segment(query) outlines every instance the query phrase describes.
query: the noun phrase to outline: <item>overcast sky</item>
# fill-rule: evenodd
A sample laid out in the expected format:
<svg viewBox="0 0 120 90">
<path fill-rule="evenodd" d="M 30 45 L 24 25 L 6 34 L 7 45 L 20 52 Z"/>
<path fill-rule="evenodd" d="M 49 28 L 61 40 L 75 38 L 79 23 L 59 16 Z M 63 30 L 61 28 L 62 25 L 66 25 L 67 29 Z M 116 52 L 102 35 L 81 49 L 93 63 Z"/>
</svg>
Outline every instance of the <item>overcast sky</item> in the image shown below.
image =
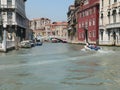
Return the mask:
<svg viewBox="0 0 120 90">
<path fill-rule="evenodd" d="M 29 19 L 35 18 L 39 18 L 43 17 L 51 19 L 53 21 L 65 21 L 67 20 L 67 16 L 66 14 L 68 11 L 69 4 L 70 5 L 74 3 L 74 0 L 27 0 L 26 5 L 26 14 Z"/>
</svg>

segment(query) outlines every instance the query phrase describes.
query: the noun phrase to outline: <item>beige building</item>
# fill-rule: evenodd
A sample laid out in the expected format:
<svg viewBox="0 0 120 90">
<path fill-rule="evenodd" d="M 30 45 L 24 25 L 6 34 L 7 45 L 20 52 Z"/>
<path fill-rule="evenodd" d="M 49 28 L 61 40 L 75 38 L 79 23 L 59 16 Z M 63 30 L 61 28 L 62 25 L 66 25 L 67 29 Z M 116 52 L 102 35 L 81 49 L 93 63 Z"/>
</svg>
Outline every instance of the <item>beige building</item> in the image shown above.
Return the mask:
<svg viewBox="0 0 120 90">
<path fill-rule="evenodd" d="M 100 18 L 99 27 L 99 44 L 102 45 L 113 45 L 120 46 L 120 0 L 100 0 L 100 15 L 99 20 Z"/>
<path fill-rule="evenodd" d="M 46 36 L 46 27 L 45 29 L 46 25 L 51 24 L 51 20 L 47 18 L 36 18 L 31 20 L 30 21 L 30 28 L 33 30 L 35 38 L 37 38 L 37 36 Z"/>
<path fill-rule="evenodd" d="M 68 23 L 66 22 L 53 22 L 51 25 L 52 34 L 57 37 L 62 38 L 63 38 L 67 39 L 67 35 L 68 37 L 67 32 Z"/>
</svg>

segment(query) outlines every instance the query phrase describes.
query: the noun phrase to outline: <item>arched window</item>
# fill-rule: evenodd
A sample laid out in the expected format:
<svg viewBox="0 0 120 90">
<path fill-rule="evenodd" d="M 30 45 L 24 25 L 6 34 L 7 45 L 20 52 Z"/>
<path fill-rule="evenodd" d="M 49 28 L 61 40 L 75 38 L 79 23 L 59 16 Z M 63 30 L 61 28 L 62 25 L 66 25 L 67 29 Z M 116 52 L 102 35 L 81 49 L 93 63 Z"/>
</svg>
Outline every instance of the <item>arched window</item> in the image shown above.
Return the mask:
<svg viewBox="0 0 120 90">
<path fill-rule="evenodd" d="M 118 1 L 116 0 L 114 0 L 114 3 Z"/>
<path fill-rule="evenodd" d="M 117 15 L 116 10 L 113 10 L 112 14 L 113 16 L 113 23 L 116 23 L 116 13 Z"/>
<path fill-rule="evenodd" d="M 102 8 L 104 5 L 104 0 L 102 0 Z"/>
</svg>

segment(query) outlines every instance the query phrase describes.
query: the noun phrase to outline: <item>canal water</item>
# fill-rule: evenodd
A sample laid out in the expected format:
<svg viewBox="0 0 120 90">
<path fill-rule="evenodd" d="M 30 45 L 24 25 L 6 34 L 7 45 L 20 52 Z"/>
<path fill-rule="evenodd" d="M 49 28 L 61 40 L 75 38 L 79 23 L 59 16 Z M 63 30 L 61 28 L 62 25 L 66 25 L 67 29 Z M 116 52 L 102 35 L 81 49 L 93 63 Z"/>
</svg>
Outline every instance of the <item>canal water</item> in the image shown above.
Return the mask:
<svg viewBox="0 0 120 90">
<path fill-rule="evenodd" d="M 97 52 L 89 51 L 85 51 L 81 45 L 66 44 L 60 43 L 45 43 L 41 46 L 39 46 L 29 49 L 21 49 L 17 51 L 11 51 L 7 53 L 0 53 L 0 90 L 120 90 L 120 48 L 118 47 L 102 47 L 103 49 L 102 50 Z"/>
</svg>

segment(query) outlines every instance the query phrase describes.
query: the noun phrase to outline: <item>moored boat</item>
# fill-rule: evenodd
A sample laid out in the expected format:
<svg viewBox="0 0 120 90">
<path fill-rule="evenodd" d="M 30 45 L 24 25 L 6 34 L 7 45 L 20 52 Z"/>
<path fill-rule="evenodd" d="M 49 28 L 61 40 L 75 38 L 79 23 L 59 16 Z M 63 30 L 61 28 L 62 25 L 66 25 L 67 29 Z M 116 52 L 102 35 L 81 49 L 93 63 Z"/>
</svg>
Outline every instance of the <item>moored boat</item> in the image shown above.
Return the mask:
<svg viewBox="0 0 120 90">
<path fill-rule="evenodd" d="M 41 46 L 43 43 L 40 39 L 36 39 L 35 43 L 36 45 L 37 46 Z"/>
<path fill-rule="evenodd" d="M 31 45 L 30 40 L 24 40 L 26 41 L 22 41 L 20 44 L 20 47 L 23 48 L 31 48 Z"/>
</svg>

